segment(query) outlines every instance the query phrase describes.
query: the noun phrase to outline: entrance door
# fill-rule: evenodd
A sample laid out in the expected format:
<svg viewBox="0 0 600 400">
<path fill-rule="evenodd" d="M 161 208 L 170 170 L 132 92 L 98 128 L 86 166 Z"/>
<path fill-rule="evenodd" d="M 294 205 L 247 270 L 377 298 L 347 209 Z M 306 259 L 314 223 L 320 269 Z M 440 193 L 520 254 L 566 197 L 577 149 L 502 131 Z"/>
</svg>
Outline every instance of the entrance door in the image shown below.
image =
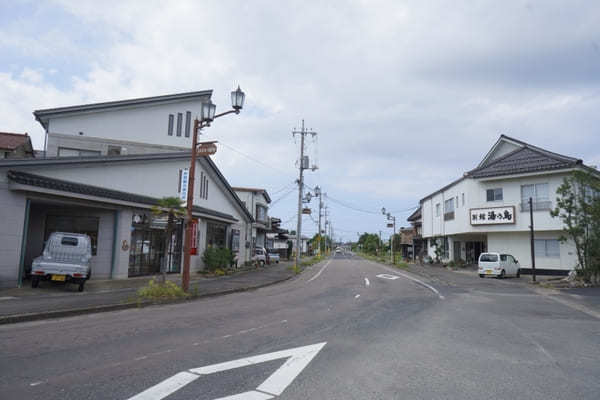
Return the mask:
<svg viewBox="0 0 600 400">
<path fill-rule="evenodd" d="M 461 259 L 461 242 L 456 241 L 453 246 L 454 248 L 454 261 L 457 262 Z"/>
</svg>

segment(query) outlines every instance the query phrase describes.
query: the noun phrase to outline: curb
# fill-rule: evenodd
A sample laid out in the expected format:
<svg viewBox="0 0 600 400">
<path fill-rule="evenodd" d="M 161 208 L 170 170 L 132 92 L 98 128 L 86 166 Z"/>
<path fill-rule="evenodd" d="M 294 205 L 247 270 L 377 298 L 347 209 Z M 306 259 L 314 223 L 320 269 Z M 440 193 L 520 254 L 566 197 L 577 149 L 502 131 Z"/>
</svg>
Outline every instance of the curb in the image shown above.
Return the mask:
<svg viewBox="0 0 600 400">
<path fill-rule="evenodd" d="M 132 302 L 116 304 L 70 309 L 33 313 L 17 314 L 4 316 L 0 316 L 0 325 L 4 325 L 17 323 L 58 318 L 88 314 L 92 314 L 105 312 L 122 310 L 134 308 L 140 308 L 155 305 L 175 304 L 198 300 L 206 298 L 222 296 L 230 294 L 255 290 L 284 282 L 291 279 L 297 275 L 292 275 L 284 278 L 254 286 L 249 286 L 225 290 L 224 291 L 201 294 L 190 299 L 159 302 L 146 301 L 144 302 Z"/>
</svg>

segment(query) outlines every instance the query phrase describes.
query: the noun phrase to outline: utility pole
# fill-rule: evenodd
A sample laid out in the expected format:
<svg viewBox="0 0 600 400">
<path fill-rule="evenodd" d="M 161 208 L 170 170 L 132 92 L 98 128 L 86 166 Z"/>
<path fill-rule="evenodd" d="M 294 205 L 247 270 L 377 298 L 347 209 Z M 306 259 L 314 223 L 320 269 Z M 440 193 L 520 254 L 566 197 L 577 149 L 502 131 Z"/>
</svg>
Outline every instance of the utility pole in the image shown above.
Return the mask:
<svg viewBox="0 0 600 400">
<path fill-rule="evenodd" d="M 322 203 L 322 192 L 320 187 L 316 185 L 315 189 L 315 193 L 319 198 L 319 205 L 318 226 L 318 240 L 319 238 L 318 247 L 318 255 L 320 258 L 321 254 L 321 248 L 322 240 L 321 225 Z"/>
<path fill-rule="evenodd" d="M 298 188 L 299 186 L 298 195 L 298 213 L 296 239 L 296 267 L 300 266 L 301 242 L 301 234 L 303 199 L 303 188 L 304 184 L 303 177 L 303 171 L 306 169 L 310 169 L 308 156 L 304 157 L 304 142 L 305 136 L 310 134 L 314 137 L 317 133 L 312 131 L 305 130 L 304 120 L 302 120 L 302 126 L 300 131 L 296 130 L 292 131 L 293 136 L 300 135 L 301 141 L 300 150 L 299 171 Z"/>
<path fill-rule="evenodd" d="M 532 272 L 532 279 L 534 283 L 536 280 L 535 257 L 534 240 L 534 233 L 533 210 L 533 202 L 532 197 L 529 198 L 530 224 L 530 232 L 531 250 Z"/>
</svg>

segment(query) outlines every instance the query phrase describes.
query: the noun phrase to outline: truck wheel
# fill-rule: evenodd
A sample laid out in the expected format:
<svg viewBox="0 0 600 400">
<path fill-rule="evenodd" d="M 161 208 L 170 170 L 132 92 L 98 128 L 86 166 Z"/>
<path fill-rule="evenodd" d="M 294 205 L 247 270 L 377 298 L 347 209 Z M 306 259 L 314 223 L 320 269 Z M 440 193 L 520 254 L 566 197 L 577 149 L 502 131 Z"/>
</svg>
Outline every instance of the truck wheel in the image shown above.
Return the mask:
<svg viewBox="0 0 600 400">
<path fill-rule="evenodd" d="M 80 282 L 78 286 L 78 292 L 83 292 L 85 283 L 85 280 L 84 280 Z"/>
<path fill-rule="evenodd" d="M 479 274 L 480 279 L 481 278 L 484 278 L 486 276 L 483 274 Z"/>
<path fill-rule="evenodd" d="M 32 288 L 36 288 L 38 287 L 40 278 L 37 276 L 32 276 L 31 286 Z"/>
<path fill-rule="evenodd" d="M 500 274 L 496 277 L 499 279 L 501 279 L 505 278 L 505 270 L 502 270 Z"/>
<path fill-rule="evenodd" d="M 517 270 L 516 278 L 520 278 L 520 269 Z"/>
</svg>

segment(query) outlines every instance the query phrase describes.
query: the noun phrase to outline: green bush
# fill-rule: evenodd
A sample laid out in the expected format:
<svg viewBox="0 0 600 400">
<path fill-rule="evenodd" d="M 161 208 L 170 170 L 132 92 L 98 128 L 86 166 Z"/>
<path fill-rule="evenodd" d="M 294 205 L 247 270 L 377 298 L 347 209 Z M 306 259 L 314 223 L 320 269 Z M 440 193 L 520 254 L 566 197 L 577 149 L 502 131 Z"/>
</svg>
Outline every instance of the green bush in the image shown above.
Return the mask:
<svg viewBox="0 0 600 400">
<path fill-rule="evenodd" d="M 226 248 L 208 247 L 204 252 L 202 258 L 207 270 L 214 273 L 217 269 L 224 270 L 229 269 L 233 262 L 234 256 L 231 250 Z"/>
<path fill-rule="evenodd" d="M 183 298 L 187 298 L 189 295 L 183 291 L 183 289 L 171 281 L 167 281 L 163 284 L 155 282 L 153 279 L 149 281 L 148 285 L 138 289 L 137 294 L 138 299 L 157 300 L 170 300 Z"/>
<path fill-rule="evenodd" d="M 456 267 L 456 265 L 455 261 L 451 260 L 453 261 L 451 261 L 448 263 L 448 267 L 452 268 Z"/>
</svg>

